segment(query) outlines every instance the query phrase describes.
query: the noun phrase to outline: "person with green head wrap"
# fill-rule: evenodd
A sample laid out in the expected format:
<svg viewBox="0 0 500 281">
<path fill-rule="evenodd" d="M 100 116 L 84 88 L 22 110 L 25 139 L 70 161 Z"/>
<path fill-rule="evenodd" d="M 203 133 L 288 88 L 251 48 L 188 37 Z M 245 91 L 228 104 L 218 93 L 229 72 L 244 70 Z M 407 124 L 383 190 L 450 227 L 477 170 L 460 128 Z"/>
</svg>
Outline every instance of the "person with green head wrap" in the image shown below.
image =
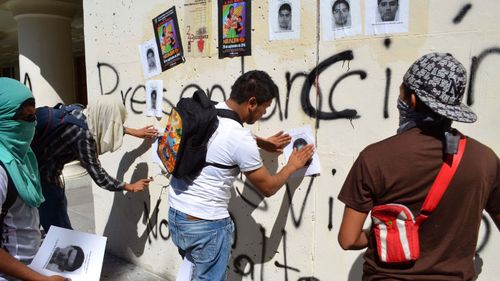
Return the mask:
<svg viewBox="0 0 500 281">
<path fill-rule="evenodd" d="M 0 78 L 0 203 L 2 210 L 0 225 L 1 232 L 0 249 L 0 280 L 13 280 L 12 277 L 24 280 L 69 280 L 59 276 L 44 276 L 32 270 L 27 266 L 34 257 L 40 245 L 41 237 L 38 212 L 37 208 L 44 200 L 41 189 L 37 161 L 33 152 L 29 146 L 34 135 L 36 122 L 35 113 L 35 101 L 30 90 L 16 80 L 8 78 Z"/>
</svg>

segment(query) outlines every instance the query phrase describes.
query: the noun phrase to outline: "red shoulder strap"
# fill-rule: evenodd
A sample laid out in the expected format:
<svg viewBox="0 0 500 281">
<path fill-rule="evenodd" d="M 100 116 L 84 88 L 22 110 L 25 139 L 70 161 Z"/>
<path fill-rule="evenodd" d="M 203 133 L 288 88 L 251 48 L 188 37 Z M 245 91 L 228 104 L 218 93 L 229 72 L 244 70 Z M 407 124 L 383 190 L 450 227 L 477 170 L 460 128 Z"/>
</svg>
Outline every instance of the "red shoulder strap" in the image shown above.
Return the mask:
<svg viewBox="0 0 500 281">
<path fill-rule="evenodd" d="M 417 226 L 424 222 L 433 211 L 434 211 L 441 199 L 453 177 L 460 162 L 464 152 L 466 144 L 466 137 L 462 136 L 459 143 L 458 151 L 456 154 L 448 155 L 448 159 L 445 160 L 441 168 L 423 204 L 419 215 L 416 219 Z"/>
</svg>

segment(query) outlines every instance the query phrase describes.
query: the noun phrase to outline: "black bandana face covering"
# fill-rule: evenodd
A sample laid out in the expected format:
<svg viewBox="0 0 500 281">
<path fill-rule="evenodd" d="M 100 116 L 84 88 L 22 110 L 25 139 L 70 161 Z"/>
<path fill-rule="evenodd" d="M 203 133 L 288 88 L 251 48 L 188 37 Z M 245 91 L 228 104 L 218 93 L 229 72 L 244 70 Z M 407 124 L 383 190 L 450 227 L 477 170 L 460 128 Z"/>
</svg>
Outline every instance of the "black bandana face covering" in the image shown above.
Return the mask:
<svg viewBox="0 0 500 281">
<path fill-rule="evenodd" d="M 399 120 L 399 127 L 397 131 L 398 134 L 402 133 L 414 127 L 440 127 L 444 129 L 443 141 L 444 151 L 447 154 L 456 154 L 458 150 L 458 144 L 460 139 L 460 135 L 456 131 L 455 129 L 451 129 L 451 121 L 443 117 L 437 119 L 429 114 L 417 112 L 413 110 L 413 108 L 400 98 L 398 98 L 397 107 L 400 113 Z"/>
</svg>

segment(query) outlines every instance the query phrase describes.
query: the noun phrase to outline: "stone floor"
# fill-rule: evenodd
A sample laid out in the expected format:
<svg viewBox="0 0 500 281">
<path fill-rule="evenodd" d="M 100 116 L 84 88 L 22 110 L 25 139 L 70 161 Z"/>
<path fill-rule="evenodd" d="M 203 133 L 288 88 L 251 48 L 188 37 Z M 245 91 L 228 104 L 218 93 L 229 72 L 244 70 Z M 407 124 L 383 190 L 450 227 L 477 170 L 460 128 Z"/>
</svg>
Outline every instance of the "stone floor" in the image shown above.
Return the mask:
<svg viewBox="0 0 500 281">
<path fill-rule="evenodd" d="M 84 187 L 67 188 L 66 193 L 68 201 L 68 210 L 72 225 L 75 230 L 91 233 L 95 233 L 93 199 L 91 190 L 88 186 Z M 120 258 L 107 253 L 106 253 L 101 274 L 101 281 L 169 281 L 145 270 Z"/>
</svg>

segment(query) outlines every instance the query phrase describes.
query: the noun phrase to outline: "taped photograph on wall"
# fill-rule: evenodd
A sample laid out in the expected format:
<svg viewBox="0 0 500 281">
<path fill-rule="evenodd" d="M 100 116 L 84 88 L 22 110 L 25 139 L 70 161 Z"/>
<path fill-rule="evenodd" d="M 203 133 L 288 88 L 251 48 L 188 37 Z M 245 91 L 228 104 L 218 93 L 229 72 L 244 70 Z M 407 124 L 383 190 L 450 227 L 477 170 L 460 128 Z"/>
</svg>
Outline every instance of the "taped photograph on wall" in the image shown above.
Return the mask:
<svg viewBox="0 0 500 281">
<path fill-rule="evenodd" d="M 208 57 L 210 54 L 210 46 L 213 38 L 212 25 L 212 6 L 210 0 L 184 0 L 184 29 L 187 35 L 187 42 L 186 57 Z"/>
<path fill-rule="evenodd" d="M 219 22 L 218 24 L 219 58 L 243 56 L 247 56 L 251 55 L 251 0 L 218 0 L 218 16 Z"/>
<path fill-rule="evenodd" d="M 269 40 L 280 40 L 299 39 L 300 37 L 300 0 L 274 0 L 269 2 Z"/>
<path fill-rule="evenodd" d="M 163 99 L 163 80 L 148 80 L 146 83 L 146 108 L 147 108 L 145 116 L 154 116 L 160 118 L 162 117 Z"/>
<path fill-rule="evenodd" d="M 140 45 L 139 49 L 141 60 L 143 66 L 144 76 L 146 79 L 161 73 L 160 60 L 158 53 L 158 48 L 157 50 L 155 39 L 151 39 Z"/>
<path fill-rule="evenodd" d="M 314 144 L 314 139 L 312 131 L 308 125 L 303 127 L 297 128 L 292 129 L 287 132 L 292 138 L 290 143 L 284 148 L 284 155 L 287 162 L 291 155 L 294 149 L 299 149 L 306 145 L 310 144 Z M 319 175 L 321 171 L 319 157 L 316 151 L 315 151 L 311 160 L 309 160 L 303 168 L 295 172 L 291 177 L 301 177 L 308 176 Z"/>
<path fill-rule="evenodd" d="M 160 55 L 160 60 L 162 71 L 164 71 L 175 66 L 176 65 L 185 61 L 178 24 L 178 21 L 175 8 L 174 6 L 152 20 L 158 51 Z"/>
<path fill-rule="evenodd" d="M 345 37 L 354 36 L 362 33 L 360 0 L 321 0 L 320 7 L 323 40 L 327 41 Z"/>
<path fill-rule="evenodd" d="M 409 18 L 409 4 L 408 0 L 367 0 L 365 3 L 365 24 L 366 22 L 365 31 L 366 35 L 391 34 L 408 32 Z"/>
</svg>

